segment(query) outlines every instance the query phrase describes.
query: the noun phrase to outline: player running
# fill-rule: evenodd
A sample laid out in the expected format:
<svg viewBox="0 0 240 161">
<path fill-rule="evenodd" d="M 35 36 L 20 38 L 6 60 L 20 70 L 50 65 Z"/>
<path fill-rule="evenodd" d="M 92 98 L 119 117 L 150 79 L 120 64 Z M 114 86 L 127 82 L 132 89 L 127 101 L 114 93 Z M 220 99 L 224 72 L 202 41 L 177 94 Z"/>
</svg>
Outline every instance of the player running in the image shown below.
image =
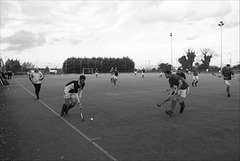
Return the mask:
<svg viewBox="0 0 240 161">
<path fill-rule="evenodd" d="M 114 79 L 114 68 L 112 67 L 110 71 L 110 82 L 113 83 Z"/>
<path fill-rule="evenodd" d="M 62 106 L 61 114 L 60 114 L 63 118 L 64 114 L 66 116 L 68 115 L 68 111 L 76 105 L 76 103 L 78 103 L 81 109 L 81 100 L 83 89 L 85 85 L 85 83 L 86 77 L 83 75 L 81 75 L 78 80 L 74 80 L 66 84 L 66 85 L 64 89 L 64 104 Z"/>
<path fill-rule="evenodd" d="M 135 77 L 137 74 L 137 69 L 135 67 L 134 72 Z"/>
<path fill-rule="evenodd" d="M 195 86 L 197 86 L 198 81 L 199 83 L 199 79 L 198 75 L 199 73 L 197 69 L 194 69 L 193 72 L 193 79 L 192 84 L 193 88 Z"/>
<path fill-rule="evenodd" d="M 97 67 L 95 71 L 96 79 L 98 76 L 98 74 L 99 72 Z"/>
<path fill-rule="evenodd" d="M 40 68 L 36 68 L 33 72 L 29 74 L 29 79 L 32 83 L 34 85 L 36 97 L 37 97 L 37 100 L 39 100 L 39 92 L 40 94 L 42 80 L 44 79 L 44 75 L 42 73 L 39 69 Z"/>
<path fill-rule="evenodd" d="M 115 86 L 118 79 L 119 73 L 116 67 L 114 71 L 113 80 L 114 86 Z"/>
<path fill-rule="evenodd" d="M 145 74 L 145 69 L 143 67 L 142 72 L 142 78 L 144 78 Z"/>
<path fill-rule="evenodd" d="M 231 69 L 230 64 L 227 64 L 225 68 L 223 68 L 222 73 L 222 74 L 218 76 L 219 78 L 223 76 L 224 82 L 226 86 L 227 96 L 228 97 L 230 97 L 230 90 L 231 80 L 234 76 L 234 73 Z"/>
<path fill-rule="evenodd" d="M 171 109 L 164 112 L 167 112 L 165 113 L 171 116 L 173 115 L 173 112 L 176 105 L 176 102 L 179 101 L 181 107 L 180 108 L 180 112 L 181 114 L 184 110 L 185 106 L 184 98 L 185 99 L 187 94 L 189 90 L 189 86 L 185 80 L 183 78 L 176 74 L 172 74 L 170 70 L 166 70 L 164 73 L 166 78 L 168 79 L 170 87 L 170 91 L 168 96 L 169 97 L 167 98 L 172 100 L 171 105 Z M 175 85 L 176 87 L 176 88 L 174 87 Z"/>
</svg>

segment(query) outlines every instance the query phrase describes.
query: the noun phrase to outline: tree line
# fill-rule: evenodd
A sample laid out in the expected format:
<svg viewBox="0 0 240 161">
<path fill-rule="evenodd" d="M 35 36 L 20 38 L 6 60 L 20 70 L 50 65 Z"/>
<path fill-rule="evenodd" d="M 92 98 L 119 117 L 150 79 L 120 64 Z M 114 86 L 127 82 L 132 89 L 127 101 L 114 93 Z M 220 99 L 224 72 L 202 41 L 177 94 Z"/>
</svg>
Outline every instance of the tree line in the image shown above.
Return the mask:
<svg viewBox="0 0 240 161">
<path fill-rule="evenodd" d="M 185 51 L 183 56 L 178 59 L 178 61 L 181 65 L 183 71 L 193 71 L 194 68 L 196 68 L 200 71 L 213 71 L 215 72 L 221 70 L 219 67 L 215 66 L 210 66 L 211 59 L 217 55 L 215 51 L 209 48 L 205 48 L 200 50 L 202 59 L 201 58 L 201 63 L 197 62 L 195 62 L 196 55 L 196 51 L 192 49 L 188 49 Z M 170 64 L 166 63 L 162 63 L 158 65 L 158 67 L 160 71 L 164 71 L 168 69 L 172 69 L 174 67 Z"/>
<path fill-rule="evenodd" d="M 62 68 L 64 73 L 83 73 L 83 69 L 86 68 L 92 68 L 95 72 L 96 68 L 100 73 L 108 73 L 112 67 L 115 68 L 117 68 L 119 72 L 133 72 L 135 65 L 135 63 L 128 57 L 118 58 L 114 58 L 108 57 L 110 58 L 105 57 L 105 58 L 100 57 L 94 58 L 96 57 L 89 58 L 83 57 L 85 58 L 79 58 L 71 57 L 64 61 Z"/>
</svg>

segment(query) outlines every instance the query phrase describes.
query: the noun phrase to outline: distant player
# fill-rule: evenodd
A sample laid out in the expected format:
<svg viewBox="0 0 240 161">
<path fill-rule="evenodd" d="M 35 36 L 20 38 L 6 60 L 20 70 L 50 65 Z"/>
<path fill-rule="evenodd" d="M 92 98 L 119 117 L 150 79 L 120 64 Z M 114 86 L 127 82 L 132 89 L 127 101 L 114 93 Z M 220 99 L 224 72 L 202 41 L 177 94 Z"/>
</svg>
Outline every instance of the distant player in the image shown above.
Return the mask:
<svg viewBox="0 0 240 161">
<path fill-rule="evenodd" d="M 137 69 L 134 69 L 134 73 L 136 77 L 137 74 Z"/>
<path fill-rule="evenodd" d="M 171 97 L 172 102 L 171 103 L 171 109 L 164 112 L 167 112 L 165 113 L 171 116 L 173 115 L 174 108 L 175 108 L 177 101 L 179 101 L 181 107 L 180 108 L 180 112 L 181 114 L 184 110 L 185 106 L 184 98 L 185 99 L 189 90 L 189 86 L 185 80 L 183 78 L 176 74 L 172 74 L 170 70 L 166 70 L 164 73 L 166 78 L 168 79 L 170 87 L 170 91 L 168 96 L 169 100 Z M 176 85 L 176 89 L 175 87 Z"/>
<path fill-rule="evenodd" d="M 143 67 L 142 72 L 142 78 L 144 78 L 145 74 L 145 69 Z"/>
<path fill-rule="evenodd" d="M 230 97 L 230 90 L 231 80 L 234 76 L 234 73 L 231 69 L 230 64 L 227 64 L 225 68 L 223 68 L 222 73 L 222 74 L 218 76 L 219 78 L 223 76 L 224 82 L 226 86 L 227 96 L 228 97 Z"/>
<path fill-rule="evenodd" d="M 180 76 L 184 79 L 186 79 L 186 77 L 184 73 L 183 73 L 181 68 L 178 68 L 176 74 Z"/>
<path fill-rule="evenodd" d="M 116 83 L 118 79 L 119 73 L 117 69 L 118 68 L 115 68 L 113 78 L 113 82 L 115 86 L 116 84 Z"/>
<path fill-rule="evenodd" d="M 39 92 L 40 94 L 42 80 L 44 79 L 44 75 L 42 73 L 39 69 L 40 68 L 36 68 L 33 72 L 29 74 L 29 79 L 32 83 L 34 85 L 36 97 L 37 97 L 37 100 L 39 100 Z"/>
<path fill-rule="evenodd" d="M 114 68 L 112 67 L 110 71 L 110 82 L 113 83 L 114 79 Z"/>
<path fill-rule="evenodd" d="M 96 76 L 96 79 L 98 77 L 98 73 L 99 73 L 98 69 L 96 68 L 95 72 Z"/>
<path fill-rule="evenodd" d="M 197 86 L 197 84 L 199 81 L 199 75 L 198 77 L 199 73 L 197 69 L 194 69 L 192 75 L 193 73 L 193 79 L 192 84 L 193 88 L 195 86 Z"/>
<path fill-rule="evenodd" d="M 66 84 L 66 86 L 64 88 L 64 104 L 62 106 L 61 114 L 60 114 L 63 118 L 64 114 L 66 116 L 68 115 L 68 111 L 72 108 L 78 103 L 80 107 L 81 103 L 81 100 L 83 89 L 85 85 L 85 83 L 86 77 L 83 75 L 81 75 L 78 80 L 74 80 Z"/>
</svg>

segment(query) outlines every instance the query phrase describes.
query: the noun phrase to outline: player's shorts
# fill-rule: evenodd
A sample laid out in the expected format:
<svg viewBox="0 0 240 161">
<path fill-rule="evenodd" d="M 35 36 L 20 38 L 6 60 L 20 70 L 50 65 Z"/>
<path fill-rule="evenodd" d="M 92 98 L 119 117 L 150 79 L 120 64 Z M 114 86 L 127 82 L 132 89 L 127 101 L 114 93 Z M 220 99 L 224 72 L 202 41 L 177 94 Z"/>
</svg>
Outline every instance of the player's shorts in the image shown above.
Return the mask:
<svg viewBox="0 0 240 161">
<path fill-rule="evenodd" d="M 231 84 L 231 80 L 224 80 L 224 83 L 228 86 L 232 85 Z"/>
<path fill-rule="evenodd" d="M 118 78 L 118 76 L 114 76 L 116 75 L 113 76 L 114 80 L 117 80 Z"/>
<path fill-rule="evenodd" d="M 77 100 L 78 94 L 79 93 L 70 93 L 69 94 L 68 89 L 64 89 L 64 91 L 63 95 L 64 99 L 71 98 L 72 99 L 76 98 Z"/>
<path fill-rule="evenodd" d="M 198 76 L 193 76 L 193 80 L 198 80 Z"/>
<path fill-rule="evenodd" d="M 186 98 L 187 95 L 189 91 L 189 86 L 188 88 L 183 90 L 184 89 L 179 89 L 178 91 L 178 95 L 184 98 Z"/>
</svg>

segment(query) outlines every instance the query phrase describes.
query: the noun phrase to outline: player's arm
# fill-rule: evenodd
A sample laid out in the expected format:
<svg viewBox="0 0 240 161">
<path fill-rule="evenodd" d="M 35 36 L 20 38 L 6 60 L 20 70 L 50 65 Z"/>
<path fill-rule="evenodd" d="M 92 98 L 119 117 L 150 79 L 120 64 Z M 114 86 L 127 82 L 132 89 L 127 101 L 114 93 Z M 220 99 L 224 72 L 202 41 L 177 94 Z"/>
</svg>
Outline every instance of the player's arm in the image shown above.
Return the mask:
<svg viewBox="0 0 240 161">
<path fill-rule="evenodd" d="M 44 79 L 44 75 L 40 72 L 40 81 Z"/>
<path fill-rule="evenodd" d="M 220 75 L 216 76 L 220 78 L 224 75 L 223 74 Z"/>
<path fill-rule="evenodd" d="M 174 95 L 176 88 L 175 89 L 174 85 L 170 84 L 170 88 L 168 96 L 169 99 L 172 95 Z"/>
<path fill-rule="evenodd" d="M 234 78 L 235 76 L 233 70 L 231 73 L 231 78 Z"/>
<path fill-rule="evenodd" d="M 175 92 L 176 94 L 180 88 L 181 88 L 183 84 L 183 80 L 181 79 L 179 79 L 178 82 L 179 84 Z"/>
<path fill-rule="evenodd" d="M 33 82 L 33 75 L 31 74 L 29 74 L 29 79 L 31 82 L 32 84 Z"/>
<path fill-rule="evenodd" d="M 82 97 L 83 89 L 79 89 L 79 93 L 78 94 L 80 100 Z"/>
</svg>

